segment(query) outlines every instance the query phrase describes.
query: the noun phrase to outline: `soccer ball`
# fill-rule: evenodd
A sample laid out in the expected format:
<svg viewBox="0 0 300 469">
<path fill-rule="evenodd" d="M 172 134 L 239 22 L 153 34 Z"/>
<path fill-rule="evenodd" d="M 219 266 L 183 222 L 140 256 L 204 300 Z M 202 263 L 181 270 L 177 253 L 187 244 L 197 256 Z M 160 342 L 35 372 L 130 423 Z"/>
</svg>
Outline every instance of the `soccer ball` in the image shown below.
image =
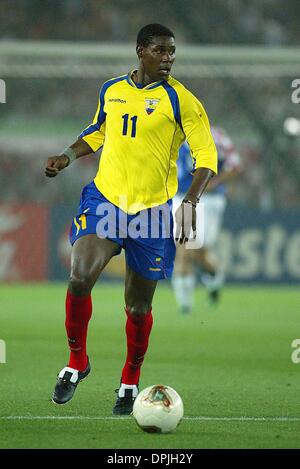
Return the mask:
<svg viewBox="0 0 300 469">
<path fill-rule="evenodd" d="M 179 394 L 174 389 L 169 386 L 161 385 L 154 385 L 144 389 L 140 392 L 135 400 L 133 408 L 133 416 L 137 424 L 143 431 L 151 433 L 168 433 L 174 430 L 178 426 L 182 419 L 184 412 L 183 402 Z"/>
</svg>

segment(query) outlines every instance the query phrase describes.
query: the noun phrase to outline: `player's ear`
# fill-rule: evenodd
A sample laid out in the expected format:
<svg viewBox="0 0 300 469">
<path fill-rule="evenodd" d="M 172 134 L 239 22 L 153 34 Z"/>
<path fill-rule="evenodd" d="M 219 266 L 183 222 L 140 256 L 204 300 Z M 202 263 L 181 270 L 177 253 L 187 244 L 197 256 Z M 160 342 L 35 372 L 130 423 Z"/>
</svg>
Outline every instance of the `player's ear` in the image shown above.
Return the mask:
<svg viewBox="0 0 300 469">
<path fill-rule="evenodd" d="M 137 45 L 136 48 L 136 52 L 139 59 L 141 59 L 143 54 L 143 47 L 139 45 Z"/>
</svg>

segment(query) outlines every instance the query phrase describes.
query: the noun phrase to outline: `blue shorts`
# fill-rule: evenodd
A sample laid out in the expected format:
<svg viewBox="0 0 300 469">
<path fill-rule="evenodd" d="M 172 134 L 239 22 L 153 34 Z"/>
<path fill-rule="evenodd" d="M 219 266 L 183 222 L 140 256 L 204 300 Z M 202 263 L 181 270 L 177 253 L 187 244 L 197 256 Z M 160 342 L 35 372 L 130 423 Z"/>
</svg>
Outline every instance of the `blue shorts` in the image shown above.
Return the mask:
<svg viewBox="0 0 300 469">
<path fill-rule="evenodd" d="M 146 279 L 157 280 L 171 277 L 173 272 L 176 249 L 173 234 L 173 225 L 172 204 L 171 200 L 160 206 L 143 210 L 133 215 L 128 214 L 107 200 L 92 181 L 84 187 L 81 196 L 78 212 L 74 218 L 70 231 L 70 241 L 72 245 L 79 238 L 88 234 L 96 234 L 101 238 L 109 239 L 120 246 L 118 255 L 124 247 L 127 265 Z"/>
</svg>

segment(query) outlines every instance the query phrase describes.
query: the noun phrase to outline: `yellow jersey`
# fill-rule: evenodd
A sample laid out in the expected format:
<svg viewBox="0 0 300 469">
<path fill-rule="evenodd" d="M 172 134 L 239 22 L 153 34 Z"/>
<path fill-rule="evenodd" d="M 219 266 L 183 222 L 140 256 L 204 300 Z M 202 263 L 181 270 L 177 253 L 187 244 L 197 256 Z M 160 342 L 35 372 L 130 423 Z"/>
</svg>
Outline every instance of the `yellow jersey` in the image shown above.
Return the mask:
<svg viewBox="0 0 300 469">
<path fill-rule="evenodd" d="M 131 72 L 127 75 L 111 79 L 105 82 L 100 90 L 98 106 L 93 122 L 78 136 L 86 141 L 94 153 L 103 146 L 98 170 L 94 182 L 99 191 L 111 202 L 126 212 L 133 214 L 143 209 L 150 208 L 164 203 L 177 193 L 177 166 L 178 150 L 184 140 L 188 142 L 193 160 L 194 170 L 200 167 L 208 168 L 217 174 L 217 152 L 210 130 L 209 121 L 204 108 L 197 98 L 178 81 L 171 77 L 166 81 L 155 82 L 143 87 L 134 83 Z"/>
</svg>

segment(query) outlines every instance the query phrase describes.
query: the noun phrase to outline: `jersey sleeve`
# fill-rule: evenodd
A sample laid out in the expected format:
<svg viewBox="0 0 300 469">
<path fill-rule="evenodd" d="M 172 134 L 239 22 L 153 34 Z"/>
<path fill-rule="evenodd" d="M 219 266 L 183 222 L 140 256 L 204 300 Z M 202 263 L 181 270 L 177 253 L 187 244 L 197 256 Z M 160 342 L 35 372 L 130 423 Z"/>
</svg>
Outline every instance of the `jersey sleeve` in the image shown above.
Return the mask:
<svg viewBox="0 0 300 469">
<path fill-rule="evenodd" d="M 211 133 L 209 121 L 205 110 L 203 106 L 194 95 L 185 89 L 179 95 L 180 104 L 181 124 L 187 141 L 189 145 L 194 162 L 193 171 L 201 167 L 210 169 L 217 175 L 218 160 L 216 147 Z"/>
<path fill-rule="evenodd" d="M 95 152 L 103 146 L 104 141 L 105 137 L 105 133 L 106 115 L 104 111 L 104 94 L 103 87 L 100 91 L 98 105 L 94 118 L 91 124 L 86 128 L 82 132 L 78 137 L 84 139 L 94 152 Z"/>
</svg>

